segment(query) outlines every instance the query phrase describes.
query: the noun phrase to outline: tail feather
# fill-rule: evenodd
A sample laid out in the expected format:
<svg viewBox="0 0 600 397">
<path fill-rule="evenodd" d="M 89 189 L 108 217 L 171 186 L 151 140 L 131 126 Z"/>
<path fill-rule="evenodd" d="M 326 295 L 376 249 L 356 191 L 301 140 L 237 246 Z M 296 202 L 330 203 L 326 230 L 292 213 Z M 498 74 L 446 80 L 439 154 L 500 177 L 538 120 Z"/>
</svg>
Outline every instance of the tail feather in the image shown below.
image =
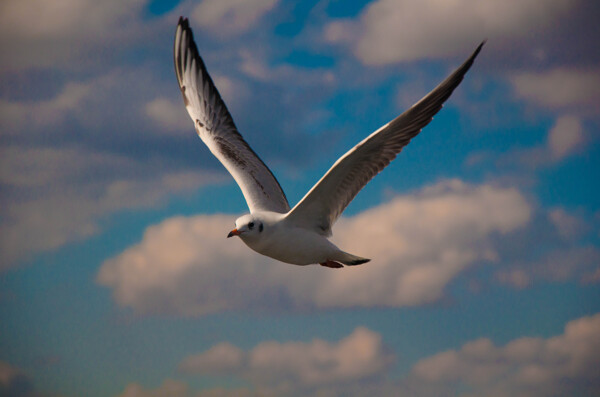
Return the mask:
<svg viewBox="0 0 600 397">
<path fill-rule="evenodd" d="M 334 260 L 343 263 L 344 265 L 351 266 L 361 265 L 370 261 L 370 259 L 362 257 L 347 253 L 347 252 L 340 251 L 340 255 L 335 258 L 332 259 Z"/>
</svg>

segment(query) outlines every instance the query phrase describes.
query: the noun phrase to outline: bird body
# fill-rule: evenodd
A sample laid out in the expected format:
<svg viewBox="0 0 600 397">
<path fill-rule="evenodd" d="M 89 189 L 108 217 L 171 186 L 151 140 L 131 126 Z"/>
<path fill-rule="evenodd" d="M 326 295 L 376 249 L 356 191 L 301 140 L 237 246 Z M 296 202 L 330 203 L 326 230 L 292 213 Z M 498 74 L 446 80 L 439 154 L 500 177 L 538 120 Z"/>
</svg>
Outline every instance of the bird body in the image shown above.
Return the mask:
<svg viewBox="0 0 600 397">
<path fill-rule="evenodd" d="M 370 260 L 343 251 L 329 241 L 333 224 L 356 195 L 372 178 L 386 167 L 396 156 L 432 119 L 460 83 L 484 44 L 480 44 L 470 57 L 447 78 L 422 99 L 406 111 L 371 134 L 334 163 L 330 169 L 300 201 L 291 210 L 283 190 L 273 174 L 247 143 L 238 131 L 228 110 L 212 80 L 198 52 L 188 20 L 180 17 L 175 37 L 174 58 L 176 74 L 186 108 L 193 121 L 197 133 L 210 150 L 222 163 L 239 185 L 251 212 L 235 220 L 235 227 L 227 237 L 239 236 L 248 247 L 261 254 L 294 265 L 320 264 L 327 267 L 338 268 L 366 263 Z"/>
<path fill-rule="evenodd" d="M 245 244 L 256 252 L 283 262 L 296 265 L 308 265 L 318 263 L 328 267 L 341 267 L 341 264 L 354 265 L 368 261 L 368 259 L 359 257 L 342 251 L 325 236 L 315 231 L 298 226 L 287 220 L 287 214 L 265 211 L 258 211 L 251 214 L 246 214 L 236 220 L 236 228 L 230 233 L 229 237 L 236 235 L 240 237 Z"/>
</svg>

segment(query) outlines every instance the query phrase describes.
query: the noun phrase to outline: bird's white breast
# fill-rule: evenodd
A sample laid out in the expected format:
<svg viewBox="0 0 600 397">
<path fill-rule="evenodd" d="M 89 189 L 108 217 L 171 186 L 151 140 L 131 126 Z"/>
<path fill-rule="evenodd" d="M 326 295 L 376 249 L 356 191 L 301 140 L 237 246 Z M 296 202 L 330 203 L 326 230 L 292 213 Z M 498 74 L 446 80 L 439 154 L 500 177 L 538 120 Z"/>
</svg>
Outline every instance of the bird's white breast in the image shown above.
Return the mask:
<svg viewBox="0 0 600 397">
<path fill-rule="evenodd" d="M 295 227 L 286 227 L 287 225 L 281 223 L 272 226 L 266 230 L 265 234 L 255 239 L 241 238 L 251 249 L 261 254 L 278 260 L 284 262 L 297 265 L 306 265 L 325 262 L 340 250 L 325 237 L 321 235 L 306 229 Z"/>
</svg>

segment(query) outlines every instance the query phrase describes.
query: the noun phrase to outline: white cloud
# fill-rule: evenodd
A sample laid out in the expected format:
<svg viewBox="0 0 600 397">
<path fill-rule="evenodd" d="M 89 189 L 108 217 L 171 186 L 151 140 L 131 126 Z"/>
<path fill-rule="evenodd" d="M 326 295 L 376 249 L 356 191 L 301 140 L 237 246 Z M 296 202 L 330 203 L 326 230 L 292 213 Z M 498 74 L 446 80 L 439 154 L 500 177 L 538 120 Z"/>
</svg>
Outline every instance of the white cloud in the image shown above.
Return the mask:
<svg viewBox="0 0 600 397">
<path fill-rule="evenodd" d="M 116 397 L 248 397 L 271 396 L 260 392 L 260 394 L 244 388 L 232 389 L 219 388 L 207 389 L 197 392 L 192 390 L 187 383 L 178 380 L 166 379 L 160 386 L 154 389 L 147 389 L 137 383 L 132 383 L 128 384 L 123 392 Z"/>
<path fill-rule="evenodd" d="M 44 99 L 9 101 L 0 101 L 0 133 L 9 142 L 0 149 L 0 182 L 3 204 L 0 208 L 0 249 L 3 253 L 0 263 L 0 269 L 16 264 L 20 260 L 30 258 L 32 254 L 57 248 L 67 243 L 84 239 L 99 231 L 99 219 L 122 210 L 157 207 L 173 196 L 187 194 L 206 184 L 219 183 L 224 174 L 186 166 L 184 161 L 172 161 L 173 154 L 152 149 L 164 142 L 163 134 L 167 133 L 179 123 L 188 130 L 184 136 L 194 137 L 193 127 L 182 103 L 179 107 L 164 101 L 156 102 L 147 109 L 154 118 L 145 114 L 145 101 L 155 97 L 164 87 L 149 68 L 113 70 L 105 74 L 82 81 L 67 82 L 52 95 Z M 144 143 L 132 148 L 134 142 Z M 23 142 L 10 145 L 12 141 Z"/>
<path fill-rule="evenodd" d="M 92 0 L 65 0 L 49 2 L 44 0 L 5 0 L 0 3 L 0 46 L 9 56 L 2 57 L 0 69 L 40 68 L 57 65 L 73 67 L 73 62 L 85 63 L 101 45 L 117 45 L 139 28 L 139 18 L 147 0 L 111 0 L 100 2 Z M 96 55 L 94 62 L 99 59 Z"/>
<path fill-rule="evenodd" d="M 580 119 L 573 116 L 561 116 L 556 122 L 548 134 L 548 146 L 551 154 L 554 159 L 561 159 L 573 153 L 576 149 L 582 145 L 585 139 Z"/>
<path fill-rule="evenodd" d="M 228 109 L 232 112 L 234 111 L 236 106 L 240 106 L 249 99 L 250 91 L 246 84 L 240 80 L 216 74 L 212 74 L 213 81 L 219 92 L 222 98 L 227 105 Z"/>
<path fill-rule="evenodd" d="M 264 341 L 245 353 L 231 345 L 223 343 L 217 345 L 205 352 L 186 358 L 179 367 L 186 372 L 201 375 L 225 375 L 236 376 L 246 379 L 259 389 L 273 392 L 277 395 L 329 386 L 353 383 L 383 375 L 394 361 L 394 357 L 384 348 L 380 335 L 363 327 L 358 327 L 349 335 L 336 343 L 315 339 L 309 342 L 286 342 Z"/>
<path fill-rule="evenodd" d="M 237 389 L 216 388 L 193 392 L 185 383 L 168 379 L 158 389 L 146 390 L 136 384 L 129 384 L 121 397 L 200 396 L 204 397 L 302 395 L 334 396 L 389 395 L 434 396 L 446 395 L 495 397 L 502 396 L 595 395 L 600 391 L 600 379 L 597 375 L 597 369 L 600 365 L 600 313 L 579 318 L 567 323 L 562 334 L 551 337 L 520 337 L 500 346 L 486 337 L 467 342 L 460 349 L 444 351 L 422 359 L 415 363 L 403 379 L 392 381 L 388 376 L 397 358 L 383 343 L 381 335 L 364 327 L 358 327 L 349 335 L 336 342 L 314 339 L 308 342 L 289 341 L 285 342 L 265 341 L 245 351 L 228 343 L 217 344 L 205 352 L 189 356 L 182 361 L 180 368 L 187 376 L 196 375 L 202 377 L 220 376 L 249 383 L 249 388 Z M 232 350 L 236 356 L 232 361 Z"/>
<path fill-rule="evenodd" d="M 523 72 L 513 75 L 510 79 L 517 97 L 524 99 L 533 103 L 553 109 L 568 109 L 581 112 L 583 108 L 597 109 L 600 102 L 600 70 L 581 70 L 569 68 L 557 68 L 542 72 Z"/>
<path fill-rule="evenodd" d="M 140 139 L 150 134 L 157 135 L 164 133 L 164 127 L 177 122 L 176 117 L 191 123 L 182 102 L 179 107 L 161 97 L 151 105 L 144 105 L 150 98 L 157 97 L 157 93 L 169 87 L 176 93 L 176 84 L 163 84 L 150 69 L 142 67 L 135 69 L 122 68 L 110 70 L 109 72 L 82 80 L 67 81 L 47 99 L 12 100 L 0 99 L 0 134 L 16 136 L 26 134 L 29 142 L 35 142 L 38 137 L 46 138 L 51 134 L 56 141 L 76 128 L 82 136 L 77 138 L 78 142 L 101 139 L 110 135 L 114 129 L 118 129 L 121 136 L 126 133 L 139 134 Z M 162 121 L 161 125 L 156 124 L 157 119 Z M 140 113 L 140 103 L 143 111 Z M 81 134 L 82 129 L 87 133 Z M 193 127 L 188 127 L 192 132 Z"/>
<path fill-rule="evenodd" d="M 589 216 L 581 212 L 570 212 L 560 207 L 556 207 L 542 213 L 538 213 L 532 229 L 528 230 L 529 241 L 523 241 L 511 245 L 520 247 L 512 256 L 512 260 L 506 261 L 496 271 L 494 277 L 499 283 L 511 286 L 518 289 L 526 288 L 541 282 L 548 282 L 557 283 L 577 281 L 583 284 L 594 283 L 600 281 L 597 276 L 600 271 L 600 250 L 592 244 L 586 241 L 594 232 L 595 225 L 588 221 Z M 531 250 L 531 246 L 547 247 L 543 251 Z"/>
<path fill-rule="evenodd" d="M 231 389 L 221 388 L 216 388 L 212 389 L 204 390 L 195 394 L 195 397 L 276 397 L 263 391 L 259 392 L 255 392 L 248 389 L 242 388 Z"/>
<path fill-rule="evenodd" d="M 305 88 L 308 86 L 330 86 L 336 82 L 336 78 L 331 71 L 321 68 L 303 68 L 284 63 L 276 66 L 270 66 L 265 61 L 265 57 L 259 55 L 254 51 L 245 50 L 240 52 L 241 60 L 240 69 L 243 73 L 252 78 L 259 81 L 280 84 L 289 87 L 296 85 L 300 85 Z"/>
<path fill-rule="evenodd" d="M 583 147 L 585 143 L 594 138 L 584 129 L 583 122 L 587 117 L 595 117 L 599 108 L 600 98 L 600 70 L 582 70 L 570 68 L 556 68 L 542 72 L 523 72 L 512 75 L 510 79 L 516 97 L 536 105 L 560 112 L 554 124 L 548 132 L 546 143 L 529 149 L 516 149 L 500 157 L 500 162 L 511 163 L 515 162 L 533 168 L 555 163 L 575 153 Z"/>
<path fill-rule="evenodd" d="M 509 233 L 527 224 L 532 208 L 516 189 L 494 187 L 489 185 L 473 186 L 454 180 L 437 184 L 414 194 L 399 196 L 390 202 L 339 222 L 334 231 L 336 243 L 353 253 L 373 258 L 372 262 L 362 266 L 335 271 L 315 266 L 303 268 L 280 263 L 254 253 L 237 239 L 225 239 L 236 215 L 203 215 L 190 218 L 172 218 L 148 228 L 141 242 L 103 264 L 98 275 L 99 283 L 113 289 L 114 298 L 119 305 L 131 307 L 140 313 L 177 313 L 183 315 L 201 315 L 225 310 L 256 309 L 262 310 L 307 307 L 325 308 L 417 305 L 436 301 L 443 295 L 445 286 L 461 272 L 480 261 L 495 259 L 498 255 L 491 242 L 490 236 Z"/>
<path fill-rule="evenodd" d="M 533 283 L 541 280 L 557 282 L 561 282 L 572 279 L 577 279 L 583 283 L 599 282 L 594 275 L 600 270 L 600 250 L 592 246 L 578 246 L 564 249 L 553 249 L 538 260 L 524 263 L 520 262 L 505 267 L 496 273 L 496 277 L 499 282 L 510 285 L 517 288 L 524 288 L 529 286 Z"/>
<path fill-rule="evenodd" d="M 191 12 L 191 19 L 202 28 L 204 28 L 219 36 L 234 36 L 242 33 L 254 27 L 262 17 L 277 5 L 278 0 L 204 0 Z"/>
<path fill-rule="evenodd" d="M 233 309 L 248 302 L 256 303 L 269 280 L 266 276 L 267 266 L 257 266 L 263 262 L 261 257 L 246 249 L 241 241 L 229 239 L 226 244 L 226 232 L 231 230 L 235 216 L 213 215 L 188 218 L 178 217 L 169 219 L 146 230 L 142 242 L 103 264 L 98 275 L 98 283 L 114 288 L 114 298 L 121 305 L 130 306 L 141 312 L 177 313 L 187 315 L 197 315 Z M 253 294 L 247 289 L 254 289 Z"/>
<path fill-rule="evenodd" d="M 212 347 L 204 353 L 188 357 L 178 366 L 182 372 L 189 373 L 229 374 L 237 372 L 241 369 L 245 359 L 244 352 L 235 346 L 225 342 L 223 342 Z"/>
<path fill-rule="evenodd" d="M 207 183 L 218 183 L 220 177 L 198 172 L 161 170 L 160 164 L 143 163 L 125 156 L 96 152 L 76 147 L 56 149 L 45 148 L 37 149 L 27 149 L 10 146 L 2 149 L 2 166 L 0 170 L 0 183 L 5 191 L 6 203 L 1 209 L 2 219 L 0 226 L 0 250 L 3 254 L 0 263 L 0 269 L 14 265 L 17 261 L 37 252 L 55 249 L 68 242 L 81 240 L 99 231 L 99 219 L 115 212 L 126 209 L 150 208 L 161 204 L 170 196 L 190 192 Z"/>
<path fill-rule="evenodd" d="M 181 100 L 177 103 L 163 97 L 159 97 L 147 103 L 144 108 L 145 115 L 149 117 L 154 121 L 158 122 L 164 129 L 164 131 L 179 131 L 187 129 L 190 130 L 193 128 L 193 123 L 189 117 Z"/>
<path fill-rule="evenodd" d="M 23 102 L 15 101 L 9 101 L 0 99 L 0 134 L 5 135 L 12 134 L 16 134 L 25 126 L 48 129 L 60 124 L 68 116 L 85 106 L 85 102 L 92 92 L 92 86 L 88 83 L 80 83 L 70 82 L 65 85 L 61 91 L 56 94 L 53 98 L 47 100 Z"/>
<path fill-rule="evenodd" d="M 514 268 L 512 269 L 507 269 L 497 272 L 496 277 L 500 283 L 510 285 L 518 289 L 523 289 L 530 286 L 531 282 L 531 275 L 523 269 L 519 268 Z"/>
<path fill-rule="evenodd" d="M 106 32 L 117 20 L 136 11 L 145 4 L 146 0 L 110 1 L 100 6 L 96 2 L 88 0 L 61 0 L 51 5 L 42 0 L 30 0 L 26 2 L 13 0 L 3 1 L 1 8 L 4 22 L 3 27 L 5 31 L 31 37 L 51 36 L 56 37 L 67 37 L 78 31 L 87 33 L 101 31 Z M 38 14 L 34 23 L 24 24 L 24 22 L 31 19 L 31 10 L 36 10 Z"/>
<path fill-rule="evenodd" d="M 349 44 L 357 58 L 367 65 L 378 65 L 427 58 L 436 58 L 465 52 L 485 38 L 490 39 L 525 36 L 548 25 L 566 11 L 572 2 L 568 0 L 543 1 L 539 0 L 526 0 L 515 3 L 498 0 L 479 1 L 461 0 L 448 1 L 432 0 L 413 2 L 394 0 L 379 0 L 370 4 L 361 14 L 357 20 L 336 20 L 326 27 L 325 37 L 329 42 Z"/>
<path fill-rule="evenodd" d="M 144 389 L 141 385 L 134 383 L 127 385 L 124 391 L 117 397 L 183 397 L 190 396 L 188 385 L 180 381 L 170 379 L 166 379 L 158 388 L 152 390 L 148 389 Z"/>
<path fill-rule="evenodd" d="M 588 230 L 589 228 L 588 224 L 581 218 L 573 214 L 569 213 L 563 208 L 558 207 L 549 211 L 548 215 L 550 220 L 554 225 L 561 236 L 566 239 L 572 238 Z"/>
<path fill-rule="evenodd" d="M 592 395 L 600 393 L 600 380 L 597 370 L 600 366 L 600 314 L 569 321 L 563 334 L 548 339 L 528 337 L 514 340 L 503 346 L 497 346 L 486 337 L 465 344 L 461 349 L 443 352 L 419 361 L 413 368 L 410 376 L 406 382 L 417 395 L 437 395 L 442 391 L 446 394 L 489 396 L 509 396 Z"/>
<path fill-rule="evenodd" d="M 516 165 L 531 169 L 553 165 L 558 163 L 562 160 L 578 153 L 590 138 L 582 126 L 582 121 L 579 116 L 565 115 L 558 117 L 554 124 L 549 130 L 547 134 L 546 141 L 542 144 L 527 148 L 520 148 L 518 147 L 503 153 L 479 152 L 472 153 L 466 161 L 466 164 L 470 166 L 477 166 L 481 163 L 487 160 L 495 159 L 497 167 L 512 167 Z"/>
</svg>

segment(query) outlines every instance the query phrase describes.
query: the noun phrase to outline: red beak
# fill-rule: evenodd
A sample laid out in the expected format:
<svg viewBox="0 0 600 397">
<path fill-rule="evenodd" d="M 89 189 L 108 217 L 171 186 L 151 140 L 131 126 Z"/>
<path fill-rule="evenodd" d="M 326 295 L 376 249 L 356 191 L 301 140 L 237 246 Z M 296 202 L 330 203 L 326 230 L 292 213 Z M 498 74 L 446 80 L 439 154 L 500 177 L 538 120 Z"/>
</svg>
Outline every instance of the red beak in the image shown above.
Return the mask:
<svg viewBox="0 0 600 397">
<path fill-rule="evenodd" d="M 227 238 L 229 238 L 234 236 L 238 236 L 242 233 L 240 232 L 236 229 L 238 228 L 234 229 L 230 232 L 229 233 L 227 236 Z"/>
</svg>

